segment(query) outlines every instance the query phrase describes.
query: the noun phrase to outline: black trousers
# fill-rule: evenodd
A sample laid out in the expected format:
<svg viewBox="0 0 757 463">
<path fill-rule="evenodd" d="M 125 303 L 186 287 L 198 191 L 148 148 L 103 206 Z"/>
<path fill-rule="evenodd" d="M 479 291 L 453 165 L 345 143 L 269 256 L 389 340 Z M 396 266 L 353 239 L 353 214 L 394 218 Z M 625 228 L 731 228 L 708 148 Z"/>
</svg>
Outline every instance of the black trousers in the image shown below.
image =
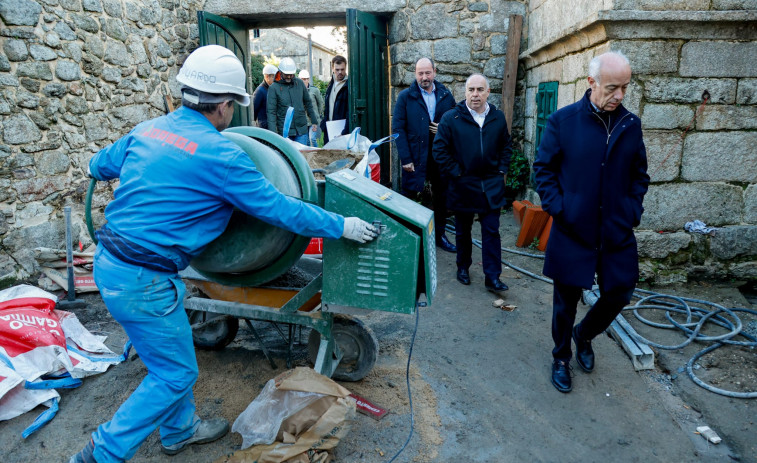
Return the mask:
<svg viewBox="0 0 757 463">
<path fill-rule="evenodd" d="M 582 288 L 563 284 L 554 280 L 552 331 L 552 335 L 555 347 L 552 352 L 554 359 L 568 361 L 572 356 L 571 344 L 572 332 L 576 316 L 578 302 L 582 293 Z M 601 277 L 599 281 L 600 289 L 600 298 L 577 326 L 578 337 L 589 341 L 606 330 L 615 318 L 630 301 L 633 293 L 634 288 L 608 291 L 603 290 Z"/>
<path fill-rule="evenodd" d="M 501 257 L 501 238 L 499 233 L 500 215 L 500 209 L 494 209 L 489 211 L 478 214 L 481 226 L 482 244 L 482 256 L 483 270 L 486 277 L 493 281 L 499 278 L 502 270 Z M 471 231 L 475 213 L 469 212 L 455 212 L 455 222 L 457 254 L 457 267 L 468 270 L 472 263 L 472 246 Z"/>
</svg>

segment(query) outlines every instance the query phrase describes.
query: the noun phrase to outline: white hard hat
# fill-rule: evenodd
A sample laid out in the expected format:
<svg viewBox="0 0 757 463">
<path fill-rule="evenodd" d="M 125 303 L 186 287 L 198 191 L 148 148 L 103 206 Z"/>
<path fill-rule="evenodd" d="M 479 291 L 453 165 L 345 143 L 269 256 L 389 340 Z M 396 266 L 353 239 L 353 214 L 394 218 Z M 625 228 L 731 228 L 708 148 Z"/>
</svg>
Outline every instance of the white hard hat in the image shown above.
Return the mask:
<svg viewBox="0 0 757 463">
<path fill-rule="evenodd" d="M 178 82 L 190 88 L 203 92 L 213 94 L 232 94 L 237 102 L 244 106 L 248 106 L 250 102 L 249 94 L 245 90 L 246 77 L 243 65 L 233 52 L 224 47 L 217 45 L 207 45 L 197 49 L 188 56 L 176 77 Z"/>
<path fill-rule="evenodd" d="M 298 76 L 301 79 L 309 79 L 310 77 L 310 75 L 308 71 L 306 70 L 301 70 Z"/>
<path fill-rule="evenodd" d="M 279 66 L 279 70 L 284 74 L 294 74 L 296 71 L 296 67 L 295 63 L 293 59 L 288 57 L 281 59 Z"/>
<path fill-rule="evenodd" d="M 267 64 L 263 67 L 262 74 L 265 75 L 275 75 L 277 71 L 277 67 L 272 64 Z"/>
</svg>

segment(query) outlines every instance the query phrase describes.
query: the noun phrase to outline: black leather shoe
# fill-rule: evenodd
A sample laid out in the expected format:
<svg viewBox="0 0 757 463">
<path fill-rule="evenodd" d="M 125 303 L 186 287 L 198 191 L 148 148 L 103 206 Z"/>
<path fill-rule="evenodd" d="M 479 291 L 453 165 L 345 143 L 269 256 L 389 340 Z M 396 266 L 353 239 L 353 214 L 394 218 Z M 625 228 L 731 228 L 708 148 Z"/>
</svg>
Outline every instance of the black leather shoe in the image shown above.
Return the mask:
<svg viewBox="0 0 757 463">
<path fill-rule="evenodd" d="M 471 282 L 468 270 L 466 269 L 458 268 L 457 273 L 457 280 L 464 285 L 470 285 Z"/>
<path fill-rule="evenodd" d="M 577 335 L 577 324 L 573 329 L 572 334 L 576 347 L 576 359 L 578 364 L 582 370 L 588 373 L 593 372 L 595 361 L 595 356 L 591 345 L 591 341 L 584 340 Z"/>
<path fill-rule="evenodd" d="M 562 360 L 554 360 L 552 367 L 551 381 L 555 388 L 560 392 L 567 393 L 572 390 L 572 383 L 569 364 L 568 361 Z"/>
<path fill-rule="evenodd" d="M 443 250 L 452 253 L 456 253 L 457 249 L 455 245 L 450 242 L 446 236 L 446 234 L 442 234 L 441 237 L 436 240 L 436 245 Z"/>
<path fill-rule="evenodd" d="M 509 289 L 507 285 L 503 283 L 500 279 L 493 280 L 493 281 L 486 278 L 485 281 L 485 285 L 486 289 L 492 292 L 501 292 L 505 291 Z"/>
</svg>

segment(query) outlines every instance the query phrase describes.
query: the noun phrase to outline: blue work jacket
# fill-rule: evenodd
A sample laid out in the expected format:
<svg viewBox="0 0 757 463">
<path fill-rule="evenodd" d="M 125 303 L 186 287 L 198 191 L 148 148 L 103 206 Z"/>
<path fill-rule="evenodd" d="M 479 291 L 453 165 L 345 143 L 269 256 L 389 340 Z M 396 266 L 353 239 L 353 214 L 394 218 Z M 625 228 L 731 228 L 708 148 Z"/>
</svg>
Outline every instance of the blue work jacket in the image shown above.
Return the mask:
<svg viewBox="0 0 757 463">
<path fill-rule="evenodd" d="M 468 212 L 485 212 L 502 207 L 506 203 L 504 176 L 508 171 L 512 153 L 511 140 L 503 112 L 491 105 L 482 127 L 474 120 L 464 100 L 453 109 L 445 113 L 440 122 L 433 146 L 433 156 L 442 174 L 449 179 L 447 206 L 451 211 Z"/>
<path fill-rule="evenodd" d="M 589 99 L 590 89 L 581 100 L 557 111 L 549 117 L 534 164 L 536 186 L 543 208 L 554 218 L 546 252 L 544 274 L 564 284 L 590 288 L 594 282 L 595 271 L 602 278 L 606 289 L 629 289 L 634 288 L 639 276 L 637 246 L 633 230 L 641 221 L 643 199 L 648 187 L 647 161 L 640 119 L 621 105 L 611 113 L 609 127 L 593 108 Z"/>
<path fill-rule="evenodd" d="M 423 191 L 427 169 L 427 163 L 433 142 L 429 130 L 430 122 L 438 123 L 446 112 L 455 107 L 454 98 L 449 90 L 439 82 L 434 81 L 436 106 L 433 120 L 429 119 L 428 109 L 424 100 L 417 82 L 399 93 L 395 106 L 392 118 L 392 132 L 399 134 L 396 140 L 396 146 L 401 165 L 413 163 L 415 172 L 402 171 L 402 189 L 408 191 Z"/>
<path fill-rule="evenodd" d="M 125 238 L 175 262 L 181 270 L 226 228 L 234 207 L 269 224 L 306 236 L 339 238 L 343 233 L 344 217 L 282 194 L 258 171 L 249 156 L 237 145 L 220 134 L 204 115 L 192 109 L 182 107 L 171 113 L 140 124 L 129 133 L 93 156 L 89 164 L 92 177 L 103 181 L 119 178 L 121 182 L 114 193 L 114 200 L 106 207 L 105 214 L 110 229 Z"/>
</svg>

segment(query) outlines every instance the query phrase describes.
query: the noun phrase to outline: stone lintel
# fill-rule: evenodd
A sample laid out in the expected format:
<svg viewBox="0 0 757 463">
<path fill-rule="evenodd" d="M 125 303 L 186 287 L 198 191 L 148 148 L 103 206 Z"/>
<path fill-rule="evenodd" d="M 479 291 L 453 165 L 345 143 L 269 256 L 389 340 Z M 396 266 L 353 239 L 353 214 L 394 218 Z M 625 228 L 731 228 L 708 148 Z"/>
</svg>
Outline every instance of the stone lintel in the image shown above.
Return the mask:
<svg viewBox="0 0 757 463">
<path fill-rule="evenodd" d="M 528 69 L 564 56 L 602 43 L 608 40 L 673 39 L 752 40 L 757 39 L 757 10 L 737 11 L 651 11 L 629 10 L 603 10 L 591 15 L 583 21 L 569 28 L 564 29 L 551 36 L 541 39 L 519 55 Z"/>
</svg>

